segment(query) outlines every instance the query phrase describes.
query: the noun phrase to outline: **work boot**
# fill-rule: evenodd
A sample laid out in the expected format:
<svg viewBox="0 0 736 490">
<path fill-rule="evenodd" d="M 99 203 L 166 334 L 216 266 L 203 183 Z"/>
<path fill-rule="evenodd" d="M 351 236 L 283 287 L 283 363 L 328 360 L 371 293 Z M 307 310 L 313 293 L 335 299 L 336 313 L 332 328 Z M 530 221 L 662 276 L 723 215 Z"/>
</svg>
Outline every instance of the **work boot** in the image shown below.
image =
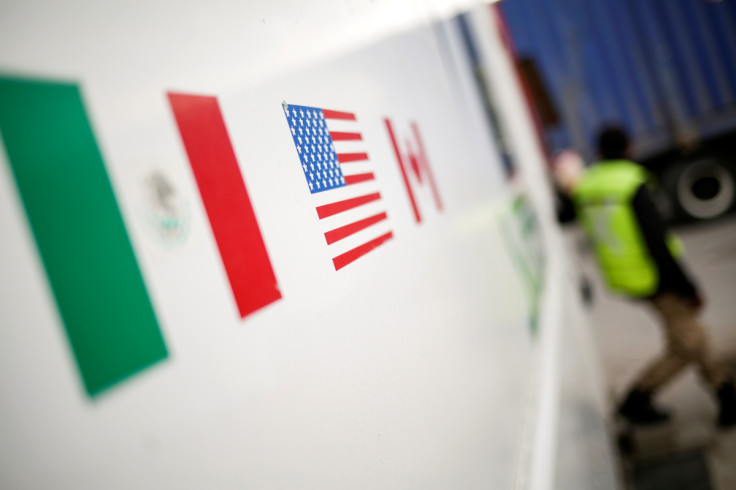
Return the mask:
<svg viewBox="0 0 736 490">
<path fill-rule="evenodd" d="M 732 380 L 730 380 L 721 384 L 717 391 L 717 395 L 719 403 L 719 408 L 718 425 L 721 427 L 730 427 L 736 425 L 736 386 Z"/>
<path fill-rule="evenodd" d="M 670 418 L 670 414 L 653 406 L 650 393 L 634 388 L 629 393 L 625 400 L 621 404 L 618 409 L 618 413 L 632 424 L 641 425 L 652 425 L 667 422 Z"/>
</svg>

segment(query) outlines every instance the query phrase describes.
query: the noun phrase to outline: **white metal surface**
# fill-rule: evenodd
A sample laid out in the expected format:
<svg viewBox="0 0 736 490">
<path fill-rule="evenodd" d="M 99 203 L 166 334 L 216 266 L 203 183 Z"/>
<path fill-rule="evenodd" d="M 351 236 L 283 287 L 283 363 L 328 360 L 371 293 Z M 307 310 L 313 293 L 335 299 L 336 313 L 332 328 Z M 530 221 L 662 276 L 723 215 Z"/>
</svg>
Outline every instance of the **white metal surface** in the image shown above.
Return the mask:
<svg viewBox="0 0 736 490">
<path fill-rule="evenodd" d="M 0 70 L 7 74 L 78 81 L 170 354 L 168 359 L 91 400 L 85 395 L 5 157 L 0 152 L 0 226 L 5 230 L 0 257 L 3 327 L 0 331 L 0 480 L 3 488 L 332 488 L 554 488 L 560 396 L 561 320 L 571 315 L 562 246 L 552 221 L 550 199 L 524 104 L 486 6 L 476 8 L 473 24 L 483 41 L 488 73 L 497 87 L 521 171 L 514 182 L 507 182 L 468 74 L 463 72 L 457 30 L 437 13 L 453 12 L 459 4 L 344 2 L 130 2 L 118 4 L 24 1 L 0 6 Z M 239 317 L 166 95 L 169 90 L 217 96 L 283 298 L 244 319 Z M 342 270 L 333 268 L 281 106 L 282 102 L 356 112 L 394 233 L 393 240 Z M 520 192 L 529 198 L 538 214 L 549 265 L 537 339 L 529 327 L 530 302 L 502 235 L 500 219 Z M 405 139 L 412 120 L 418 123 L 445 208 L 438 211 L 427 193 L 418 196 L 424 219 L 416 224 L 383 120 L 388 117 Z M 162 241 L 145 221 L 146 177 L 162 174 L 176 189 L 188 223 L 186 236 L 175 243 Z M 612 475 L 611 459 L 590 470 Z M 602 476 L 603 489 L 616 484 L 611 476 Z"/>
</svg>

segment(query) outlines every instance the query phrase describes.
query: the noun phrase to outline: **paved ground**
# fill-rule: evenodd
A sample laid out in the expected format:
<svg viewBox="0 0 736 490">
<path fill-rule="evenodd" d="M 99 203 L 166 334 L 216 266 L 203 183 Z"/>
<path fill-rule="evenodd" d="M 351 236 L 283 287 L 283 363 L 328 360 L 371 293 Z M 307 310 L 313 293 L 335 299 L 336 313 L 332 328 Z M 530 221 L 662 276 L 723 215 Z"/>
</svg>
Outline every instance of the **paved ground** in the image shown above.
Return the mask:
<svg viewBox="0 0 736 490">
<path fill-rule="evenodd" d="M 712 488 L 716 490 L 736 490 L 736 430 L 718 431 L 712 424 L 717 411 L 713 400 L 691 368 L 664 389 L 658 399 L 660 403 L 674 409 L 675 414 L 672 423 L 658 429 L 636 430 L 633 434 L 637 449 L 630 458 L 625 458 L 630 470 L 664 462 L 702 451 L 709 472 Z M 567 231 L 571 245 L 578 249 L 581 270 L 593 283 L 594 299 L 590 309 L 590 322 L 598 342 L 612 397 L 620 397 L 634 377 L 662 346 L 659 330 L 653 314 L 641 305 L 613 297 L 604 290 L 587 248 L 576 229 Z M 736 217 L 730 217 L 713 223 L 691 225 L 675 229 L 685 243 L 687 265 L 705 293 L 707 304 L 703 316 L 715 352 L 736 374 Z"/>
</svg>

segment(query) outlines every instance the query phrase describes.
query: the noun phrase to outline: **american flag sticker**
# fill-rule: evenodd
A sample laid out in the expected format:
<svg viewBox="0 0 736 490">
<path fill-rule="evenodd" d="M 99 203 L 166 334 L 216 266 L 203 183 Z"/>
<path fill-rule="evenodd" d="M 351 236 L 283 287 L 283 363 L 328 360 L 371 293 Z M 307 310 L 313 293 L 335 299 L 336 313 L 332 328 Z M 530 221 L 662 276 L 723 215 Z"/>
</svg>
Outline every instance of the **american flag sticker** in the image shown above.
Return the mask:
<svg viewBox="0 0 736 490">
<path fill-rule="evenodd" d="M 323 228 L 326 241 L 333 258 L 334 270 L 339 270 L 375 249 L 393 237 L 388 218 L 362 136 L 359 130 L 355 114 L 306 106 L 288 105 L 284 103 L 283 107 L 307 183 Z"/>
</svg>

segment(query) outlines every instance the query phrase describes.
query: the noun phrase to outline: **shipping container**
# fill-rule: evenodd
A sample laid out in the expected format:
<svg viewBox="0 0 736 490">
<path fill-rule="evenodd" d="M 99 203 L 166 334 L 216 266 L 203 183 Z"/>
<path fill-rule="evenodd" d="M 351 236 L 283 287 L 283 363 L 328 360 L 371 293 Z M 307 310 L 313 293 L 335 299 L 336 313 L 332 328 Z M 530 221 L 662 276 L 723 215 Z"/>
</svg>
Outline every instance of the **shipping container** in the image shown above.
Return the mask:
<svg viewBox="0 0 736 490">
<path fill-rule="evenodd" d="M 736 4 L 730 1 L 680 0 L 625 1 L 609 0 L 586 1 L 582 0 L 512 0 L 500 4 L 513 38 L 518 64 L 536 101 L 551 153 L 574 148 L 589 162 L 595 160 L 595 134 L 603 125 L 618 124 L 628 130 L 634 142 L 634 157 L 658 176 L 666 198 L 660 201 L 667 215 L 695 219 L 710 219 L 728 212 L 736 204 Z"/>
</svg>

